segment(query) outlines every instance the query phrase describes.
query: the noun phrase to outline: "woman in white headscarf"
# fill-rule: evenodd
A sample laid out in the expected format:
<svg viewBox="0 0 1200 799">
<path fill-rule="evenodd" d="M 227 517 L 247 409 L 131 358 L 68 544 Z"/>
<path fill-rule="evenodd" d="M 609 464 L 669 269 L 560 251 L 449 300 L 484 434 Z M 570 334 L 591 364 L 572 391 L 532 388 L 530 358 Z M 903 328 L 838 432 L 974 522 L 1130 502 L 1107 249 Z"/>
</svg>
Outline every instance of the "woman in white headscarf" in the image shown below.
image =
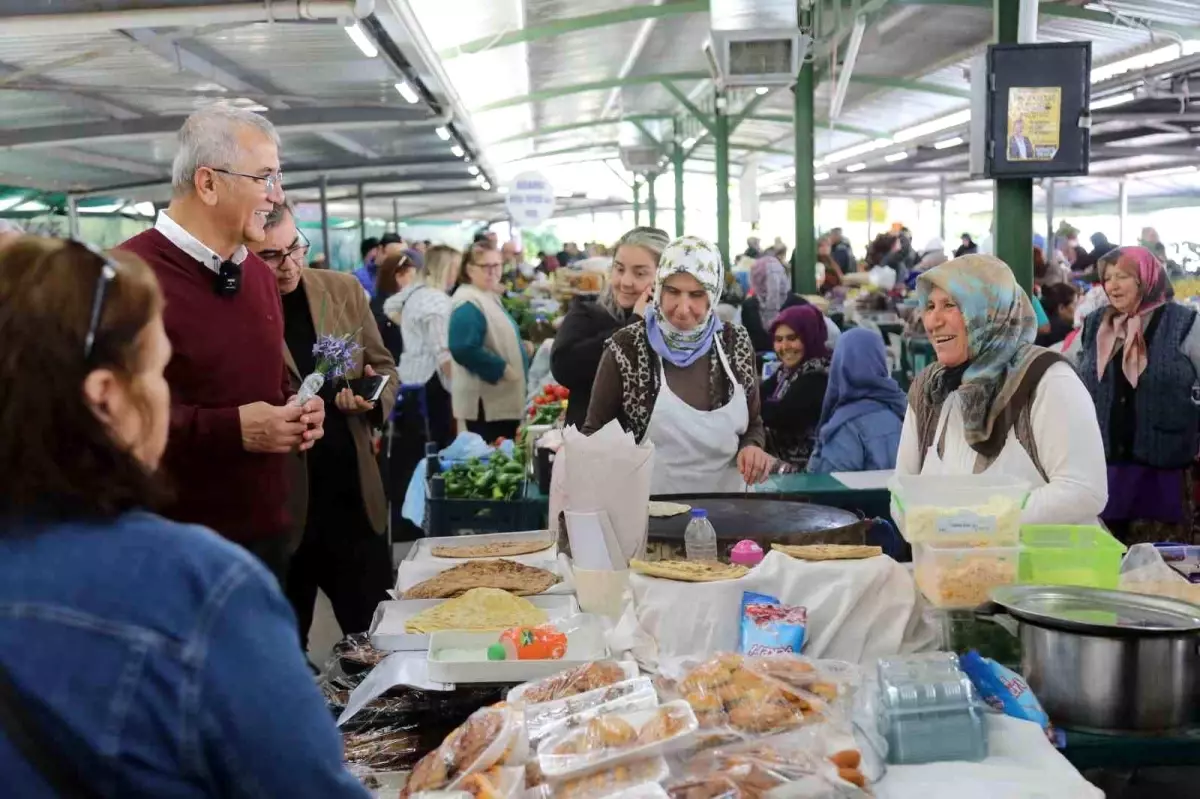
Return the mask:
<svg viewBox="0 0 1200 799">
<path fill-rule="evenodd" d="M 655 280 L 653 301 L 643 321 L 621 328 L 607 343 L 592 390 L 584 431 L 590 435 L 615 418 L 639 441 L 650 440 L 655 446 L 655 469 L 651 486 L 652 494 L 739 492 L 747 485 L 764 481 L 774 462 L 763 448 L 765 442 L 753 346 L 744 328 L 721 322 L 714 312 L 720 297 L 724 268 L 715 246 L 698 238 L 685 236 L 670 243 L 661 254 Z"/>
</svg>

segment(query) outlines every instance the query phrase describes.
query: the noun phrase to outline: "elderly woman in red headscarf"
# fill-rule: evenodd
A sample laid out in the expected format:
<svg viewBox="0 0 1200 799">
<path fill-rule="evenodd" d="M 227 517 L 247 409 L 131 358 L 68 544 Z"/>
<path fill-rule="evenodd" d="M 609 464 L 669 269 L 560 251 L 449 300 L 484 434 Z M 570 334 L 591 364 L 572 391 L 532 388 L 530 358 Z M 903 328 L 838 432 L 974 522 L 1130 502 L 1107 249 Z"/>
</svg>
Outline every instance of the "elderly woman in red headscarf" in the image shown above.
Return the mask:
<svg viewBox="0 0 1200 799">
<path fill-rule="evenodd" d="M 1110 304 L 1088 315 L 1081 332 L 1068 351 L 1095 403 L 1108 467 L 1109 499 L 1101 518 L 1125 544 L 1171 540 L 1193 542 L 1193 503 L 1190 471 L 1200 445 L 1200 411 L 1197 404 L 1197 387 L 1200 374 L 1200 331 L 1195 310 L 1170 300 L 1170 285 L 1164 268 L 1151 251 L 1142 247 L 1123 247 L 1100 275 Z"/>
<path fill-rule="evenodd" d="M 763 383 L 761 389 L 762 405 L 761 416 L 766 429 L 767 452 L 779 460 L 786 471 L 805 471 L 812 453 L 821 417 L 821 410 L 828 382 L 831 356 L 826 344 L 826 331 L 823 315 L 813 305 L 796 305 L 785 309 L 772 320 L 769 331 L 780 367 Z"/>
</svg>

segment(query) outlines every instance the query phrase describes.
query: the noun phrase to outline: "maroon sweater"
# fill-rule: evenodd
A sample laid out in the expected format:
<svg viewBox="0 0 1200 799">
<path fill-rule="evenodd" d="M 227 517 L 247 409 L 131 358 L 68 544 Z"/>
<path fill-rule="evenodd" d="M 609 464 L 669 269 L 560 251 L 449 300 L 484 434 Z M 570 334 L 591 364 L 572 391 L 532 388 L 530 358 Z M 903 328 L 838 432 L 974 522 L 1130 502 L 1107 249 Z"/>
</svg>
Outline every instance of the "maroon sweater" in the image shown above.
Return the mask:
<svg viewBox="0 0 1200 799">
<path fill-rule="evenodd" d="M 289 384 L 283 356 L 283 316 L 277 285 L 266 264 L 251 253 L 244 262 L 240 291 L 232 297 L 218 296 L 214 289 L 215 273 L 179 249 L 157 230 L 150 229 L 124 242 L 119 248 L 137 254 L 154 269 L 165 299 L 164 324 L 174 352 L 165 372 L 172 396 L 168 444 L 162 464 L 176 497 L 164 515 L 181 522 L 202 524 L 235 541 L 246 542 L 287 534 L 289 520 L 285 509 L 288 490 L 286 455 L 250 453 L 243 448 L 238 407 L 260 401 L 279 406 L 285 402 Z"/>
</svg>

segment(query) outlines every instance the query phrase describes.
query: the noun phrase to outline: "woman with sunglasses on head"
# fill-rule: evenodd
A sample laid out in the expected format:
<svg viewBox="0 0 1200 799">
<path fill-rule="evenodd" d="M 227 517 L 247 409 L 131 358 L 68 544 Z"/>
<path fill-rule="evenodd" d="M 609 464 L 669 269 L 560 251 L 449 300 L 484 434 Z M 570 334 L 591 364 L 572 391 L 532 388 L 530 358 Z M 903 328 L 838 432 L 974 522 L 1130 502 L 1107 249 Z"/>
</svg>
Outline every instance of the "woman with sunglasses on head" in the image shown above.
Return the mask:
<svg viewBox="0 0 1200 799">
<path fill-rule="evenodd" d="M 485 238 L 474 243 L 464 252 L 452 301 L 453 307 L 448 331 L 449 349 L 453 359 L 451 390 L 454 417 L 465 422 L 465 427 L 491 443 L 500 437 L 513 439 L 524 412 L 529 355 L 522 342 L 518 326 L 500 303 L 502 262 L 500 251 Z"/>
<path fill-rule="evenodd" d="M 7 795 L 91 797 L 368 796 L 342 765 L 340 737 L 300 652 L 293 615 L 270 571 L 244 549 L 201 527 L 171 522 L 151 512 L 165 496 L 156 474 L 168 438 L 169 390 L 163 372 L 172 354 L 162 320 L 163 299 L 152 270 L 131 254 L 102 255 L 78 243 L 26 237 L 0 251 L 0 380 L 6 388 L 0 411 L 0 664 L 0 767 Z"/>
<path fill-rule="evenodd" d="M 414 250 L 406 250 L 398 252 L 390 252 L 385 255 L 379 264 L 376 278 L 375 291 L 369 303 L 384 341 L 396 362 L 400 361 L 404 347 L 401 329 L 387 315 L 384 308 L 386 301 L 397 294 L 413 282 L 423 266 L 423 256 Z"/>
</svg>

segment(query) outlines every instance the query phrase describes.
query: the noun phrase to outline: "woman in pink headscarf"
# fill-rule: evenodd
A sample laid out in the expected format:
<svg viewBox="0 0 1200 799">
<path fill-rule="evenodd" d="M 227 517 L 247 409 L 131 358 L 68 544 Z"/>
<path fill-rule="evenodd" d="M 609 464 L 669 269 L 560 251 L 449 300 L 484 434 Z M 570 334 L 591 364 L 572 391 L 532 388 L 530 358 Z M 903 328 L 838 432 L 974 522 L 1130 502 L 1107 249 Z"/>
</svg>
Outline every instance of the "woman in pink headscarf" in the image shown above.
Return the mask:
<svg viewBox="0 0 1200 799">
<path fill-rule="evenodd" d="M 1200 327 L 1195 310 L 1171 300 L 1170 284 L 1164 268 L 1152 252 L 1142 247 L 1124 247 L 1107 263 L 1101 276 L 1110 305 L 1090 313 L 1067 355 L 1075 360 L 1081 377 L 1095 401 L 1108 466 L 1109 500 L 1102 517 L 1115 534 L 1127 544 L 1173 540 L 1190 543 L 1194 542 L 1191 468 L 1200 446 Z"/>
</svg>

